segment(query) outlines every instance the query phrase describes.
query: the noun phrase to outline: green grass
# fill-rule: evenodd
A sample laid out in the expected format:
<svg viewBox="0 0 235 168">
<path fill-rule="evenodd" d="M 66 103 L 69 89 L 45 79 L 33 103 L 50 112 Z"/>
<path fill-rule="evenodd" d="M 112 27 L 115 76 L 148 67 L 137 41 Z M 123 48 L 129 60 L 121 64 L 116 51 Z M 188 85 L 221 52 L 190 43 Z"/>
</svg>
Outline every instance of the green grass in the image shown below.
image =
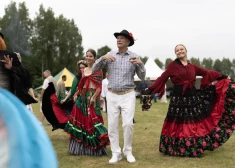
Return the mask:
<svg viewBox="0 0 235 168">
<path fill-rule="evenodd" d="M 166 156 L 158 151 L 159 139 L 163 122 L 166 115 L 168 104 L 162 103 L 153 103 L 150 111 L 144 112 L 141 111 L 141 105 L 139 104 L 139 100 L 137 100 L 136 107 L 135 119 L 137 123 L 134 126 L 133 150 L 133 154 L 138 162 L 132 164 L 128 163 L 124 157 L 121 161 L 114 165 L 109 165 L 108 160 L 110 159 L 111 155 L 110 147 L 108 147 L 108 156 L 97 157 L 87 156 L 73 156 L 68 154 L 68 143 L 69 145 L 68 135 L 62 130 L 51 132 L 51 126 L 44 126 L 51 140 L 56 152 L 60 168 L 107 168 L 112 167 L 119 168 L 123 167 L 124 168 L 138 167 L 143 168 L 200 168 L 230 168 L 235 167 L 235 137 L 233 134 L 231 137 L 223 146 L 212 152 L 206 151 L 202 157 L 198 158 L 187 158 Z M 120 147 L 123 148 L 123 134 L 121 124 L 121 120 L 119 129 L 120 133 Z M 39 117 L 39 103 L 32 106 L 37 117 Z M 106 115 L 107 114 L 103 113 L 106 127 L 107 125 L 107 120 Z M 44 122 L 45 124 L 48 122 Z"/>
</svg>

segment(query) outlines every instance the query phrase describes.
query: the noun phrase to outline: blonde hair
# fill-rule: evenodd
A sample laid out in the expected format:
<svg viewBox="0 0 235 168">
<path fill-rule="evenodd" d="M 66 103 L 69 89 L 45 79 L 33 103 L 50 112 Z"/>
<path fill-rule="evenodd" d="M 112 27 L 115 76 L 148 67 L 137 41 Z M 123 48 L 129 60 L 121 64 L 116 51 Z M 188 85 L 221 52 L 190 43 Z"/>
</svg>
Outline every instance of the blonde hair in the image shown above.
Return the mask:
<svg viewBox="0 0 235 168">
<path fill-rule="evenodd" d="M 6 45 L 4 40 L 0 35 L 0 50 L 6 50 Z"/>
<path fill-rule="evenodd" d="M 81 63 L 82 64 L 86 66 L 87 66 L 87 64 L 85 60 L 79 60 L 77 63 L 78 67 Z"/>
<path fill-rule="evenodd" d="M 176 44 L 175 51 L 176 54 L 176 48 L 179 46 L 183 46 L 184 47 L 186 52 L 187 52 L 187 51 L 186 47 L 182 44 L 178 44 L 177 46 Z"/>
</svg>

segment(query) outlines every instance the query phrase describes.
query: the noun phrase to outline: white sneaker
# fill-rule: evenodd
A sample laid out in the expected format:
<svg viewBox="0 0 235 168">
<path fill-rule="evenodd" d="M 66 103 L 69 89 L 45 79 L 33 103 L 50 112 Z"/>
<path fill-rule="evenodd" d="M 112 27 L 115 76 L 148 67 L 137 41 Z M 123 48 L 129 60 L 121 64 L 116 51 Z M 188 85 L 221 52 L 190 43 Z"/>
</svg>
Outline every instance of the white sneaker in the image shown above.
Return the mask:
<svg viewBox="0 0 235 168">
<path fill-rule="evenodd" d="M 120 155 L 113 155 L 111 159 L 109 160 L 109 164 L 114 164 L 121 160 L 122 158 L 122 156 Z"/>
<path fill-rule="evenodd" d="M 137 162 L 136 161 L 135 157 L 131 154 L 127 154 L 129 155 L 126 155 L 127 160 L 130 164 L 131 163 Z"/>
</svg>

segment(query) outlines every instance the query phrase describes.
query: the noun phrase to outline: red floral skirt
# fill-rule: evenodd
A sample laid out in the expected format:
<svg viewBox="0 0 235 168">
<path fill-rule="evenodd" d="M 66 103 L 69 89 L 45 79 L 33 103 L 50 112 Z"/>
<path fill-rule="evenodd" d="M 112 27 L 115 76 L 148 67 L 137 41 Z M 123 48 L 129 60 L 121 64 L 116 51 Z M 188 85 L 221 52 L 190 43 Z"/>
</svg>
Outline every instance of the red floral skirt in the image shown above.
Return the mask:
<svg viewBox="0 0 235 168">
<path fill-rule="evenodd" d="M 195 88 L 187 90 L 183 96 L 178 93 L 182 90 L 173 92 L 168 110 L 167 116 L 163 125 L 160 141 L 159 148 L 160 152 L 170 155 L 177 156 L 190 156 L 194 157 L 199 156 L 204 153 L 205 150 L 213 150 L 217 148 L 227 141 L 235 128 L 235 83 L 227 79 L 224 79 L 219 81 L 214 85 L 207 88 L 196 90 Z"/>
<path fill-rule="evenodd" d="M 76 101 L 71 114 L 68 122 L 66 125 L 64 130 L 69 134 L 70 138 L 70 146 L 69 150 L 71 154 L 82 155 L 94 155 L 98 156 L 103 155 L 107 155 L 106 146 L 110 144 L 109 143 L 108 132 L 104 125 L 103 117 L 102 117 L 100 109 L 100 105 L 98 101 L 96 102 L 95 107 L 92 105 L 88 105 L 90 104 L 90 100 L 89 98 L 94 94 L 94 93 L 93 89 L 87 92 L 85 97 L 79 96 L 77 101 Z"/>
</svg>

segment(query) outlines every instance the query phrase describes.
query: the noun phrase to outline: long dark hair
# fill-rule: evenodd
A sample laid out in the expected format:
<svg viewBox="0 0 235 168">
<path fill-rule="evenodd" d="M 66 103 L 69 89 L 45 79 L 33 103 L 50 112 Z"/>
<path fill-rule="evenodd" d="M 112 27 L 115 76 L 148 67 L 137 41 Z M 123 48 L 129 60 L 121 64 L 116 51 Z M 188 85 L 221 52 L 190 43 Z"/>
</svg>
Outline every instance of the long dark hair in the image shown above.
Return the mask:
<svg viewBox="0 0 235 168">
<path fill-rule="evenodd" d="M 93 58 L 96 58 L 96 51 L 93 49 L 88 49 L 86 53 L 88 52 L 93 53 L 91 54 L 95 57 Z"/>
<path fill-rule="evenodd" d="M 80 69 L 80 66 L 81 64 L 85 66 L 86 68 L 88 66 L 85 60 L 79 60 L 77 63 L 77 72 L 76 77 L 80 80 L 82 77 L 82 73 Z M 91 54 L 95 57 L 93 58 L 96 58 L 96 51 L 93 49 L 89 49 L 85 52 L 87 53 L 88 52 L 93 53 Z"/>
</svg>

